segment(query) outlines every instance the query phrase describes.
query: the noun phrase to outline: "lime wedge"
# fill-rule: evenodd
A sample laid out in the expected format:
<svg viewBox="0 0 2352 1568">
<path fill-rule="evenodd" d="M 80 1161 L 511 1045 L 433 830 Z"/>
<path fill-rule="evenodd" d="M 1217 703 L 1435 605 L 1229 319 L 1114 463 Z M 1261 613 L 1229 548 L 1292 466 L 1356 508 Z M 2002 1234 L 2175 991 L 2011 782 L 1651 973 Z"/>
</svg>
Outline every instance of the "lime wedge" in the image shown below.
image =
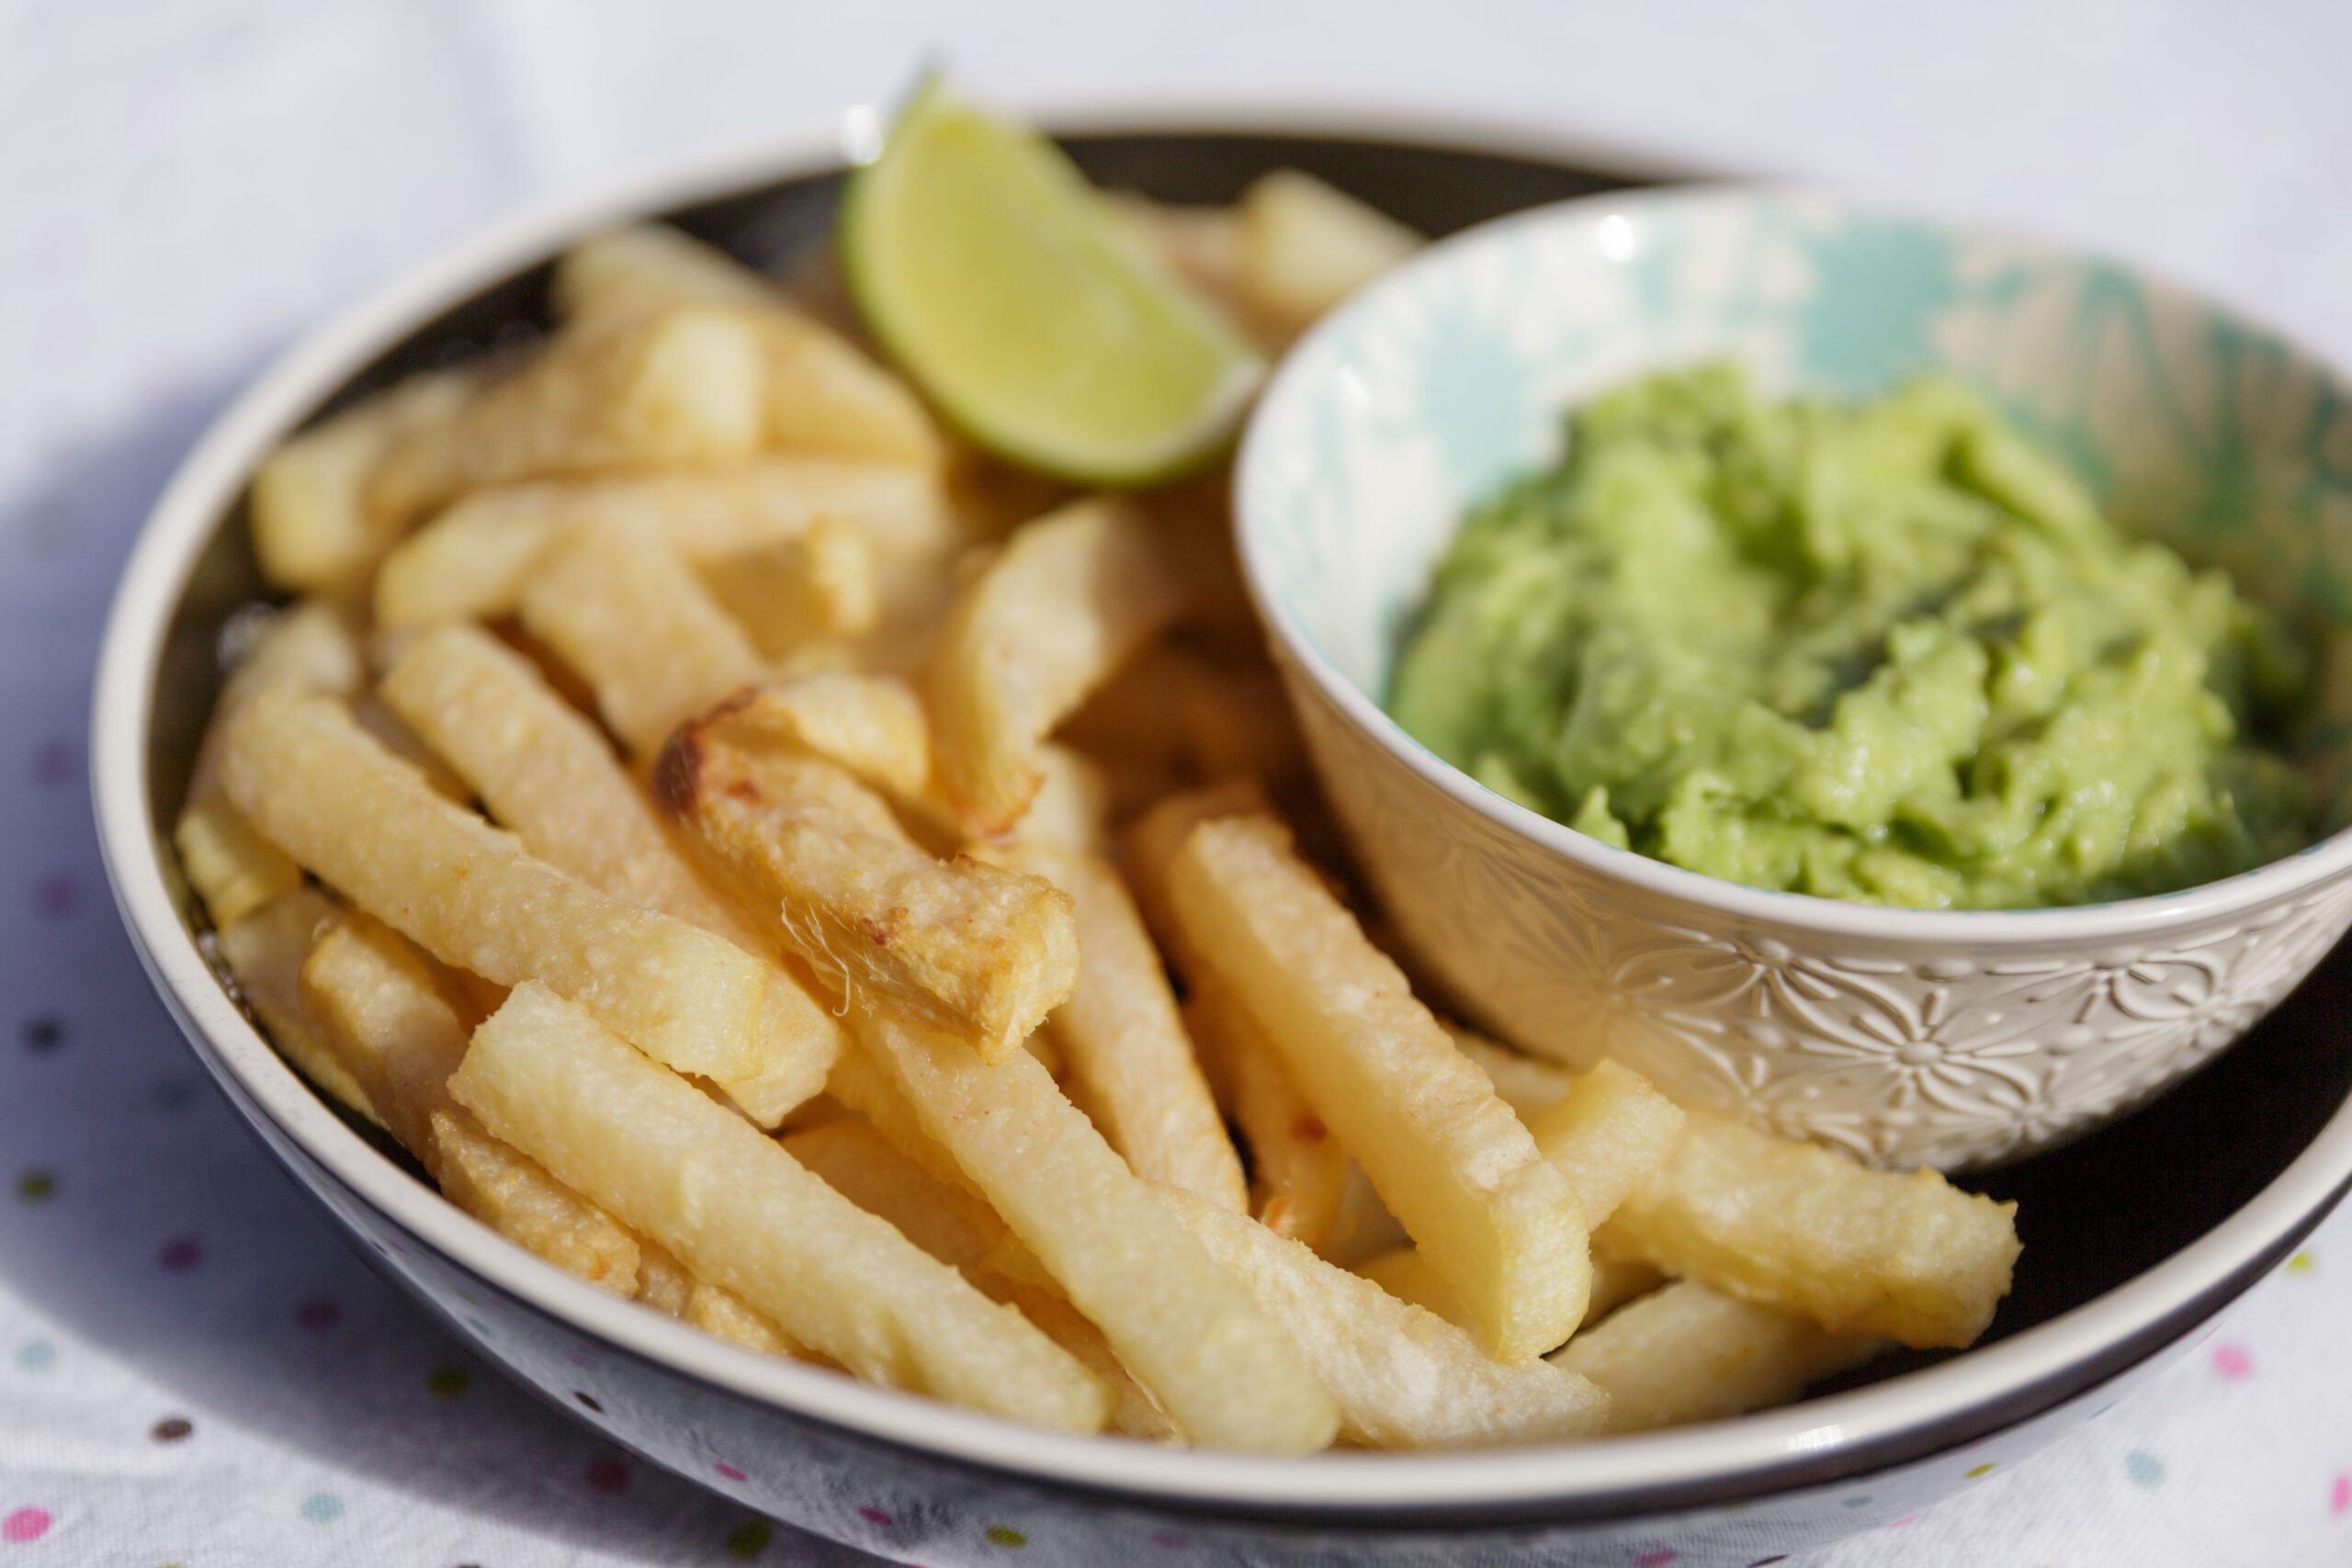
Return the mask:
<svg viewBox="0 0 2352 1568">
<path fill-rule="evenodd" d="M 846 280 L 867 324 L 904 371 L 980 445 L 1015 461 L 1071 480 L 1120 486 L 1163 479 L 1209 457 L 1227 441 L 1264 371 L 1261 359 L 1207 308 L 1138 254 L 1112 229 L 1084 175 L 1044 138 L 926 85 L 899 117 L 878 160 L 853 174 L 844 195 L 841 236 Z"/>
</svg>

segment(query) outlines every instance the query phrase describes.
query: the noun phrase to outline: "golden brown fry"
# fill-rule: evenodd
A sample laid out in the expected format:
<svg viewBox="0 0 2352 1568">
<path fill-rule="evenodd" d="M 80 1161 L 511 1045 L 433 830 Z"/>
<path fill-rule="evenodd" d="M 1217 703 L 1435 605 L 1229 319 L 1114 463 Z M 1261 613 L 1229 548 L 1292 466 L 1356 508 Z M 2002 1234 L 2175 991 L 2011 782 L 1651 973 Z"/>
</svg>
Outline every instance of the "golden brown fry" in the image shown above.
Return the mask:
<svg viewBox="0 0 2352 1568">
<path fill-rule="evenodd" d="M 603 735 L 548 682 L 531 661 L 477 626 L 437 626 L 420 635 L 385 674 L 380 694 L 405 723 L 453 767 L 494 818 L 515 831 L 529 850 L 560 869 L 617 897 L 669 914 L 756 948 L 760 942 L 751 927 L 695 873 L 646 795 L 619 764 Z"/>
<path fill-rule="evenodd" d="M 1389 1293 L 1465 1327 L 1469 1326 L 1458 1302 L 1447 1285 L 1410 1243 L 1380 1253 L 1354 1266 L 1352 1270 L 1377 1283 Z M 1623 1303 L 1656 1289 L 1667 1278 L 1653 1267 L 1639 1262 L 1596 1257 L 1593 1263 L 1591 1290 L 1579 1331 L 1598 1322 Z"/>
<path fill-rule="evenodd" d="M 280 693 L 260 699 L 232 724 L 221 774 L 229 795 L 260 831 L 350 898 L 446 962 L 506 986 L 537 978 L 591 1010 L 641 1048 L 681 1070 L 729 1079 L 762 1066 L 760 1021 L 767 967 L 727 941 L 667 916 L 629 905 L 576 881 L 524 851 L 513 837 L 434 794 L 416 771 L 389 755 L 331 700 Z"/>
<path fill-rule="evenodd" d="M 924 1254 L 883 1221 L 857 1208 L 739 1117 L 631 1049 L 588 1015 L 537 984 L 523 984 L 476 1033 L 450 1089 L 487 1127 L 676 1257 L 695 1277 L 731 1292 L 786 1333 L 863 1378 L 1034 1424 L 1080 1432 L 1100 1427 L 1108 1396 L 1097 1381 L 1011 1310 L 990 1303 L 951 1269 Z"/>
<path fill-rule="evenodd" d="M 749 903 L 772 910 L 779 936 L 808 963 L 830 987 L 859 1000 L 897 1008 L 996 1058 L 1010 1055 L 1076 984 L 1079 958 L 1069 898 L 1037 879 L 965 858 L 941 863 L 908 840 L 882 800 L 832 764 L 806 755 L 736 748 L 713 739 L 725 721 L 724 710 L 682 727 L 661 759 L 655 786 L 663 808 L 695 832 L 711 858 L 743 886 Z"/>
<path fill-rule="evenodd" d="M 391 442 L 368 479 L 365 503 L 397 529 L 472 490 L 539 478 L 570 477 L 716 462 L 752 455 L 764 432 L 766 380 L 764 346 L 752 316 L 739 310 L 692 308 L 635 319 L 601 330 L 560 334 L 531 361 L 475 389 L 452 414 Z"/>
<path fill-rule="evenodd" d="M 624 525 L 595 525 L 568 531 L 540 558 L 521 605 L 524 624 L 588 682 L 606 724 L 633 753 L 652 756 L 680 722 L 759 680 L 763 666 L 752 643 L 673 547 L 652 530 Z"/>
<path fill-rule="evenodd" d="M 1503 1359 L 1528 1359 L 1564 1342 L 1583 1314 L 1589 1280 L 1587 1227 L 1574 1190 L 1477 1069 L 1456 1050 L 1393 963 L 1370 944 L 1352 916 L 1296 856 L 1280 825 L 1262 818 L 1204 821 L 1187 836 L 1173 863 L 1170 889 L 1186 937 L 1267 1032 L 1310 1104 L 1362 1165 L 1382 1197 L 1463 1302 L 1491 1353 Z"/>
<path fill-rule="evenodd" d="M 1184 588 L 1154 529 L 1133 505 L 1100 497 L 1081 501 L 1024 525 L 966 592 L 932 653 L 925 680 L 941 784 L 968 833 L 1000 833 L 1017 820 L 1040 784 L 1039 745 L 1063 717 L 1182 612 Z"/>
<path fill-rule="evenodd" d="M 1681 1280 L 1629 1303 L 1550 1357 L 1550 1362 L 1587 1377 L 1609 1393 L 1608 1432 L 1631 1432 L 1716 1419 L 1793 1399 L 1818 1379 L 1865 1362 L 1885 1347 L 1885 1341 L 1866 1336 L 1833 1334 L 1812 1322 L 1718 1293 L 1696 1280 Z"/>
<path fill-rule="evenodd" d="M 237 982 L 237 990 L 277 1050 L 321 1091 L 357 1114 L 380 1123 L 383 1120 L 363 1085 L 343 1063 L 300 991 L 300 974 L 320 934 L 342 916 L 334 901 L 317 889 L 297 886 L 220 927 L 216 939 L 220 958 Z"/>
<path fill-rule="evenodd" d="M 1607 1398 L 1588 1381 L 1540 1359 L 1510 1364 L 1490 1359 L 1472 1334 L 1427 1311 L 1391 1297 L 1373 1282 L 1322 1260 L 1306 1247 L 1186 1192 L 1160 1188 L 1160 1198 L 1221 1266 L 1238 1278 L 1288 1334 L 1340 1410 L 1342 1434 L 1355 1443 L 1384 1448 L 1474 1447 L 1587 1436 L 1599 1428 L 1607 1413 Z"/>
<path fill-rule="evenodd" d="M 195 761 L 183 811 L 173 834 L 183 869 L 218 930 L 300 886 L 301 872 L 289 856 L 259 836 L 220 790 L 219 777 L 227 730 L 234 718 L 267 691 L 292 690 L 343 695 L 357 692 L 365 674 L 356 629 L 345 613 L 323 601 L 311 600 L 276 616 L 259 634 L 223 684 Z"/>
<path fill-rule="evenodd" d="M 527 660 L 476 627 L 451 626 L 422 633 L 385 677 L 382 694 L 457 770 L 495 818 L 516 832 L 532 853 L 601 891 L 711 931 L 774 964 L 769 942 L 695 874 L 638 784 L 623 771 L 602 735 L 548 684 Z M 756 1122 L 769 1127 L 820 1090 L 846 1038 L 840 1025 L 790 973 L 773 965 L 767 971 L 759 1066 L 752 1074 L 722 1080 L 721 1087 Z"/>
<path fill-rule="evenodd" d="M 447 1083 L 466 1049 L 468 1032 L 432 963 L 398 933 L 365 914 L 354 912 L 323 934 L 300 971 L 301 997 L 340 1060 L 366 1088 L 394 1137 L 417 1156 L 451 1202 L 525 1248 L 598 1287 L 627 1296 L 635 1292 L 639 1258 L 636 1242 L 616 1222 L 550 1178 L 537 1164 L 492 1136 L 448 1095 Z"/>
<path fill-rule="evenodd" d="M 992 1298 L 1012 1304 L 1096 1375 L 1114 1393 L 1109 1429 L 1121 1435 L 1175 1441 L 1181 1434 L 1118 1360 L 1103 1336 L 1049 1283 L 1040 1281 L 1041 1269 L 987 1205 L 964 1189 L 939 1180 L 873 1127 L 842 1121 L 785 1137 L 786 1149 L 859 1206 L 888 1221 L 919 1247 L 962 1272 Z"/>
<path fill-rule="evenodd" d="M 375 587 L 375 614 L 385 626 L 407 627 L 449 619 L 492 619 L 517 608 L 537 557 L 557 536 L 573 526 L 615 524 L 651 527 L 696 566 L 707 566 L 801 538 L 820 517 L 854 525 L 872 549 L 883 610 L 910 599 L 926 604 L 965 534 L 937 478 L 913 468 L 827 458 L 772 456 L 700 468 L 572 482 L 523 483 L 481 491 L 456 503 L 397 547 L 384 561 Z"/>
<path fill-rule="evenodd" d="M 1148 924 L 1180 973 L 1191 981 L 1204 974 L 1197 954 L 1190 953 L 1168 895 L 1168 876 L 1176 855 L 1193 829 L 1202 822 L 1221 818 L 1263 814 L 1272 810 L 1265 792 L 1254 779 L 1239 778 L 1162 796 L 1125 829 L 1122 842 L 1122 863 Z"/>
<path fill-rule="evenodd" d="M 1246 1210 L 1248 1197 L 1241 1167 L 1200 1068 L 1160 959 L 1118 874 L 1099 858 L 1028 843 L 1001 851 L 1001 863 L 1042 877 L 1069 895 L 1075 905 L 1080 961 L 1078 987 L 1046 1025 L 1065 1049 L 1091 1115 L 1136 1175 L 1148 1180 L 1182 1188 L 1236 1212 Z"/>
<path fill-rule="evenodd" d="M 465 400 L 473 378 L 468 371 L 440 371 L 413 376 L 288 437 L 260 464 L 252 479 L 249 506 L 254 542 L 264 577 L 277 588 L 297 592 L 342 592 L 360 585 L 400 536 L 402 520 L 372 511 L 364 502 L 368 479 L 385 451 L 408 434 L 446 422 Z"/>
<path fill-rule="evenodd" d="M 577 243 L 557 261 L 549 292 L 557 314 L 571 325 L 612 324 L 684 307 L 768 308 L 777 305 L 782 298 L 774 281 L 721 251 L 666 224 L 642 223 L 612 230 Z"/>
<path fill-rule="evenodd" d="M 946 1146 L 1006 1223 L 1192 1441 L 1280 1453 L 1310 1451 L 1329 1442 L 1337 1425 L 1334 1408 L 1283 1336 L 1234 1278 L 1214 1263 L 1025 1053 L 986 1064 L 954 1041 L 861 1009 L 853 1014 L 859 1037 L 914 1107 L 930 1134 Z"/>
<path fill-rule="evenodd" d="M 935 1182 L 978 1195 L 956 1160 L 925 1130 L 920 1115 L 869 1052 L 853 1041 L 837 1060 L 827 1085 L 828 1096 L 863 1119 L 897 1151 L 922 1168 Z"/>
<path fill-rule="evenodd" d="M 1318 180 L 1293 170 L 1279 170 L 1261 177 L 1245 192 L 1239 206 L 1241 231 L 1238 290 L 1255 314 L 1293 336 L 1419 248 L 1422 238 L 1383 213 Z"/>
<path fill-rule="evenodd" d="M 1101 770 L 1083 754 L 1049 741 L 1039 751 L 1043 779 L 1027 809 L 998 841 L 1007 844 L 1040 844 L 1082 852 L 1101 852 L 1106 850 L 1105 830 L 1110 804 L 1110 787 Z"/>
<path fill-rule="evenodd" d="M 1545 1110 L 1560 1100 L 1575 1079 L 1575 1074 L 1566 1066 L 1529 1055 L 1460 1024 L 1441 1020 L 1442 1025 L 1458 1048 L 1486 1072 L 1499 1096 L 1531 1126 Z"/>
<path fill-rule="evenodd" d="M 874 547 L 864 530 L 851 521 L 821 514 L 800 536 L 715 561 L 704 567 L 704 577 L 727 610 L 741 624 L 763 655 L 779 659 L 816 640 L 861 637 L 874 630 L 881 615 L 880 588 Z"/>
<path fill-rule="evenodd" d="M 1274 673 L 1259 662 L 1222 668 L 1186 648 L 1163 643 L 1143 651 L 1074 715 L 1061 731 L 1066 740 L 1095 755 L 1161 773 L 1210 780 L 1246 775 L 1272 784 L 1301 773 L 1305 760 L 1293 718 Z"/>
<path fill-rule="evenodd" d="M 1589 1224 L 1597 1225 L 1617 1211 L 1626 1198 L 1664 1165 L 1682 1134 L 1686 1114 L 1640 1076 L 1606 1058 L 1575 1079 L 1564 1096 L 1528 1123 L 1543 1155 L 1567 1176 Z"/>
<path fill-rule="evenodd" d="M 1302 1094 L 1280 1054 L 1221 976 L 1204 969 L 1193 984 L 1185 1008 L 1192 1032 L 1250 1149 L 1253 1213 L 1273 1233 L 1319 1248 L 1335 1239 L 1351 1167 L 1346 1151 Z"/>
<path fill-rule="evenodd" d="M 944 459 L 945 444 L 926 411 L 906 384 L 815 320 L 790 308 L 773 282 L 722 253 L 667 226 L 641 225 L 597 236 L 574 246 L 559 263 L 553 288 L 559 309 L 570 319 L 594 325 L 696 305 L 744 310 L 759 328 L 766 378 L 766 439 L 775 446 L 936 467 Z"/>
<path fill-rule="evenodd" d="M 893 676 L 827 671 L 771 681 L 750 689 L 708 716 L 702 728 L 710 743 L 741 748 L 776 746 L 799 749 L 832 763 L 905 802 L 922 798 L 932 772 L 929 726 L 919 699 L 908 684 Z"/>
<path fill-rule="evenodd" d="M 657 1311 L 688 1323 L 717 1338 L 762 1354 L 817 1359 L 735 1293 L 695 1278 L 671 1253 L 653 1241 L 639 1241 L 642 1262 L 635 1299 Z"/>
<path fill-rule="evenodd" d="M 1637 1258 L 1761 1305 L 1808 1316 L 1834 1332 L 1882 1335 L 1918 1348 L 1968 1345 L 1981 1334 L 2007 1287 L 2018 1250 L 2013 1205 L 1961 1191 L 1929 1170 L 1901 1174 L 1873 1170 L 1830 1150 L 1756 1132 L 1721 1115 L 1692 1111 L 1667 1163 L 1632 1194 L 1594 1240 L 1611 1255 Z"/>
</svg>

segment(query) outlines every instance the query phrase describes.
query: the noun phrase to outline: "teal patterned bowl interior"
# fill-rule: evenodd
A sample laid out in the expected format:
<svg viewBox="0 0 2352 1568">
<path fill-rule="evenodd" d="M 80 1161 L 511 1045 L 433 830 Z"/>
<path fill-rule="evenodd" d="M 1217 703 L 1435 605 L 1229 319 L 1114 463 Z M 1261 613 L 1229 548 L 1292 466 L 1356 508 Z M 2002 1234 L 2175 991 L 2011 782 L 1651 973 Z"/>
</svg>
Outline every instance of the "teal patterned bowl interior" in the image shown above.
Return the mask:
<svg viewBox="0 0 2352 1568">
<path fill-rule="evenodd" d="M 2194 562 L 2228 568 L 2245 591 L 2293 617 L 2322 651 L 2322 676 L 2301 750 L 2321 780 L 2331 829 L 2346 820 L 2352 671 L 2339 632 L 2352 624 L 2352 386 L 2332 367 L 2224 310 L 2130 267 L 2016 236 L 1863 209 L 1820 196 L 1766 188 L 1690 188 L 1590 197 L 1522 213 L 1455 235 L 1382 280 L 1318 327 L 1286 360 L 1251 423 L 1237 483 L 1243 546 L 1264 607 L 1294 637 L 1376 702 L 1434 563 L 1467 507 L 1512 476 L 1557 458 L 1565 408 L 1642 371 L 1727 355 L 1775 390 L 1868 396 L 1930 369 L 1956 373 L 1988 392 L 2071 466 L 2126 525 L 2168 539 Z"/>
</svg>

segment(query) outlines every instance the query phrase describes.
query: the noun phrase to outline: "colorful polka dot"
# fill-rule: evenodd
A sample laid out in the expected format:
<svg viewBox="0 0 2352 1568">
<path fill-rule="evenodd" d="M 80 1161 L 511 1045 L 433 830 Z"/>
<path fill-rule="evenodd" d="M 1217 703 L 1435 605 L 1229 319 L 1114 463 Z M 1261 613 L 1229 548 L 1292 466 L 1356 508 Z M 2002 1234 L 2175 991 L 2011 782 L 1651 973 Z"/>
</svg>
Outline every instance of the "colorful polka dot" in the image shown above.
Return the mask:
<svg viewBox="0 0 2352 1568">
<path fill-rule="evenodd" d="M 54 1346 L 47 1340 L 36 1338 L 26 1342 L 18 1347 L 14 1355 L 15 1365 L 21 1371 L 30 1373 L 37 1373 L 48 1371 L 55 1364 L 57 1354 Z"/>
<path fill-rule="evenodd" d="M 2125 1457 L 2125 1472 L 2132 1483 L 2143 1489 L 2152 1489 L 2161 1485 L 2165 1479 L 2165 1472 L 2164 1465 L 2155 1456 L 2143 1450 L 2134 1450 Z"/>
<path fill-rule="evenodd" d="M 63 1022 L 54 1015 L 42 1014 L 26 1020 L 20 1029 L 20 1039 L 26 1049 L 36 1054 L 47 1054 L 59 1048 L 65 1043 L 66 1032 Z"/>
<path fill-rule="evenodd" d="M 1670 1550 L 1660 1550 L 1643 1553 L 1634 1558 L 1634 1568 L 1664 1568 L 1677 1560 L 1678 1553 Z"/>
<path fill-rule="evenodd" d="M 57 1181 L 53 1173 L 48 1169 L 37 1168 L 21 1172 L 15 1185 L 16 1193 L 20 1201 L 28 1204 L 43 1203 L 54 1197 L 57 1190 Z"/>
<path fill-rule="evenodd" d="M 746 1472 L 735 1465 L 723 1461 L 717 1461 L 712 1467 L 715 1473 L 729 1481 L 740 1483 L 747 1479 Z"/>
<path fill-rule="evenodd" d="M 1024 1532 L 1003 1526 L 992 1526 L 984 1530 L 985 1538 L 992 1544 L 1008 1549 L 1024 1549 L 1029 1543 Z"/>
<path fill-rule="evenodd" d="M 179 1416 L 170 1416 L 158 1421 L 151 1429 L 151 1437 L 154 1441 L 166 1444 L 179 1442 L 188 1438 L 193 1433 L 193 1425 L 188 1419 Z"/>
<path fill-rule="evenodd" d="M 1860 1495 L 1841 1499 L 1841 1506 L 1847 1508 L 1860 1508 L 1869 1506 L 1873 1498 L 1869 1495 Z"/>
<path fill-rule="evenodd" d="M 341 1314 L 339 1304 L 331 1298 L 316 1297 L 305 1300 L 296 1308 L 295 1320 L 300 1326 L 314 1331 L 331 1328 L 338 1324 Z"/>
<path fill-rule="evenodd" d="M 46 1510 L 36 1506 L 17 1508 L 0 1519 L 0 1540 L 17 1544 L 27 1544 L 40 1540 L 50 1530 L 53 1519 Z"/>
<path fill-rule="evenodd" d="M 625 1461 L 614 1457 L 603 1457 L 591 1461 L 585 1472 L 586 1482 L 591 1490 L 602 1495 L 616 1495 L 627 1488 L 629 1479 L 629 1471 Z"/>
<path fill-rule="evenodd" d="M 1171 1531 L 1159 1531 L 1150 1537 L 1151 1544 L 1168 1550 L 1181 1549 L 1189 1543 L 1189 1538 L 1180 1533 Z"/>
<path fill-rule="evenodd" d="M 760 1556 L 771 1543 L 774 1538 L 773 1528 L 763 1520 L 753 1519 L 745 1521 L 729 1532 L 725 1540 L 725 1549 L 729 1556 L 740 1561 L 751 1561 Z"/>
<path fill-rule="evenodd" d="M 345 1511 L 345 1505 L 339 1497 L 330 1493 L 322 1492 L 312 1494 L 304 1499 L 300 1509 L 301 1516 L 311 1522 L 322 1525 L 333 1522 L 342 1517 Z"/>
<path fill-rule="evenodd" d="M 2215 1348 L 2211 1360 L 2217 1375 L 2228 1381 L 2244 1381 L 2253 1376 L 2254 1365 L 2250 1353 L 2244 1346 L 2234 1343 L 2226 1343 Z"/>
<path fill-rule="evenodd" d="M 469 1385 L 469 1373 L 464 1367 L 453 1364 L 446 1364 L 435 1369 L 427 1378 L 427 1389 L 434 1396 L 443 1399 L 454 1399 L 463 1394 Z"/>
<path fill-rule="evenodd" d="M 34 907 L 39 913 L 47 918 L 61 918 L 71 913 L 78 901 L 78 886 L 70 874 L 56 872 L 43 876 L 36 882 L 33 891 Z"/>
<path fill-rule="evenodd" d="M 2285 1272 L 2291 1275 L 2308 1276 L 2316 1272 L 2318 1259 L 2313 1252 L 2306 1250 L 2293 1254 L 2285 1266 Z"/>
<path fill-rule="evenodd" d="M 1964 1477 L 1968 1479 L 1977 1479 L 1993 1472 L 1997 1466 L 1993 1462 L 1985 1462 L 1972 1468 L 1964 1472 Z"/>
<path fill-rule="evenodd" d="M 892 1516 L 884 1510 L 871 1506 L 864 1506 L 856 1510 L 860 1518 L 871 1525 L 880 1528 L 887 1528 L 893 1523 Z"/>
<path fill-rule="evenodd" d="M 2352 1515 L 2352 1470 L 2336 1472 L 2330 1486 L 2328 1504 L 2331 1516 L 2339 1519 Z"/>
<path fill-rule="evenodd" d="M 194 1237 L 175 1237 L 164 1243 L 156 1255 L 158 1265 L 167 1272 L 184 1272 L 194 1269 L 201 1260 L 202 1253 L 200 1245 Z"/>
</svg>

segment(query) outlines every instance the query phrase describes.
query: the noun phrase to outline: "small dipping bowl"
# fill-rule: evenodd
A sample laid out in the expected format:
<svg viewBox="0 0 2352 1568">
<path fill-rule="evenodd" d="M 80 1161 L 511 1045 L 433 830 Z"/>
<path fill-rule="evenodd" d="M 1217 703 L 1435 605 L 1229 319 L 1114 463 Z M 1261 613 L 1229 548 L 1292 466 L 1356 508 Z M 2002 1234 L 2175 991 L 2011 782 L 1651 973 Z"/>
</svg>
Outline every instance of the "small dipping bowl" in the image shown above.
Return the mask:
<svg viewBox="0 0 2352 1568">
<path fill-rule="evenodd" d="M 2069 465 L 2123 525 L 2232 572 L 2242 591 L 2290 616 L 2321 651 L 2312 769 L 2340 828 L 2352 665 L 2335 646 L 2352 608 L 2352 385 L 2319 358 L 2199 298 L 2120 264 L 1998 232 L 1866 209 L 1815 194 L 1751 187 L 1687 187 L 1575 199 L 1485 224 L 1433 246 L 1323 321 L 1283 364 L 1248 428 L 1235 484 L 1240 554 L 1324 784 L 1407 956 L 1446 1003 L 1522 1047 L 1576 1063 L 1612 1055 L 1681 1099 L 1889 1165 L 1958 1168 L 2004 1162 L 2078 1135 L 2154 1095 L 2232 1043 L 2306 976 L 2352 923 L 2352 837 L 2338 831 L 2284 861 L 2185 891 L 2101 905 L 2013 912 L 1893 909 L 1744 886 L 1609 846 L 1490 791 L 1408 735 L 1380 705 L 1401 637 L 1464 512 L 1510 479 L 1557 461 L 1565 409 L 1641 373 L 1720 356 L 1741 362 L 1768 389 L 1867 397 L 1933 370 L 1974 383 Z"/>
</svg>

